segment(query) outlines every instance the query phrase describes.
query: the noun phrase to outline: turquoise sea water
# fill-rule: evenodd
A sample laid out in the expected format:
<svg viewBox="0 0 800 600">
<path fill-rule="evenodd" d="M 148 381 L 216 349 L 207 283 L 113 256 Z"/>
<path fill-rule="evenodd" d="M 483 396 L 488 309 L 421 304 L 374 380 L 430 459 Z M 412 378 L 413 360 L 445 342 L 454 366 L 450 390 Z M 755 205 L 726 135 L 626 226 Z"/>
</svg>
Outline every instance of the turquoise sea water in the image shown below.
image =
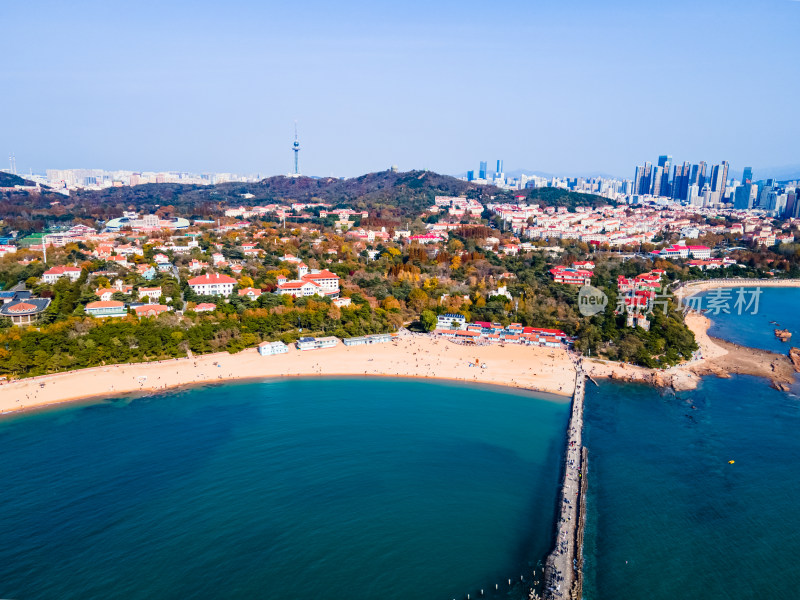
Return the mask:
<svg viewBox="0 0 800 600">
<path fill-rule="evenodd" d="M 752 309 L 739 312 L 735 307 L 739 287 L 729 290 L 731 299 L 727 313 L 722 310 L 715 310 L 705 313 L 714 322 L 709 331 L 710 335 L 746 346 L 760 348 L 783 354 L 786 354 L 791 346 L 800 346 L 800 288 L 763 288 L 758 300 L 757 312 L 753 314 Z M 792 339 L 788 342 L 782 342 L 775 337 L 774 329 L 788 329 L 792 334 Z M 710 293 L 701 294 L 704 308 L 708 305 Z M 749 302 L 754 288 L 743 288 L 748 295 L 744 297 Z"/>
<path fill-rule="evenodd" d="M 550 551 L 560 464 L 569 409 L 567 402 L 494 388 L 388 379 L 292 379 L 199 388 L 160 396 L 57 409 L 0 421 L 2 502 L 0 512 L 0 598 L 463 598 L 520 574 Z M 800 458 L 800 398 L 770 389 L 762 379 L 737 377 L 726 380 L 706 378 L 698 390 L 673 395 L 641 385 L 605 383 L 587 388 L 584 438 L 590 449 L 585 596 L 589 600 L 644 600 L 762 598 L 791 600 L 800 597 L 800 530 L 793 519 L 800 486 L 793 472 Z M 759 315 L 714 315 L 715 334 L 743 344 L 786 351 L 772 336 L 771 319 L 797 333 L 800 322 L 793 314 L 800 290 L 765 290 Z"/>
<path fill-rule="evenodd" d="M 642 385 L 605 383 L 587 386 L 584 441 L 589 446 L 589 489 L 586 540 L 586 581 L 583 593 L 588 600 L 642 600 L 763 598 L 793 600 L 800 598 L 800 572 L 795 565 L 800 552 L 800 533 L 795 516 L 800 487 L 795 471 L 800 458 L 800 398 L 771 389 L 763 379 L 740 376 L 729 379 L 705 378 L 698 390 L 677 394 L 658 391 Z M 743 344 L 785 352 L 787 348 L 773 338 L 771 319 L 796 332 L 800 323 L 793 309 L 800 300 L 800 290 L 767 289 L 762 297 L 762 315 L 714 315 L 713 334 Z"/>
<path fill-rule="evenodd" d="M 103 598 L 274 598 L 357 599 L 460 598 L 519 575 L 549 552 L 555 515 L 560 464 L 569 409 L 568 401 L 493 388 L 390 379 L 291 379 L 193 389 L 154 397 L 53 410 L 0 421 L 2 500 L 0 510 L 0 597 L 26 599 Z"/>
</svg>

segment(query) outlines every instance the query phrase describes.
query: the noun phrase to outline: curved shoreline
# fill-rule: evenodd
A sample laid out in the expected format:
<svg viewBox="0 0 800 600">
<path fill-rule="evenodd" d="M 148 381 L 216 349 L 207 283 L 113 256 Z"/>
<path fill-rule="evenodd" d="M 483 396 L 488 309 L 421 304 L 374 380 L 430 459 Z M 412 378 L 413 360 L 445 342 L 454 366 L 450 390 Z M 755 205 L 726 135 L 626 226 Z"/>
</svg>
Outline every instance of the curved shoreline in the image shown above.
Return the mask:
<svg viewBox="0 0 800 600">
<path fill-rule="evenodd" d="M 428 336 L 405 333 L 392 343 L 303 351 L 291 349 L 287 354 L 261 357 L 253 348 L 233 355 L 226 352 L 160 361 L 103 366 L 16 380 L 0 385 L 0 415 L 61 404 L 141 393 L 151 393 L 196 384 L 287 376 L 379 376 L 445 380 L 488 384 L 572 397 L 575 387 L 576 362 L 580 362 L 589 377 L 636 382 L 682 390 L 695 389 L 704 375 L 726 377 L 736 373 L 765 377 L 782 390 L 794 381 L 794 368 L 788 357 L 762 350 L 741 347 L 709 336 L 710 320 L 702 314 L 688 312 L 685 323 L 693 332 L 700 348 L 700 358 L 665 370 L 653 369 L 617 362 L 586 358 L 578 360 L 565 350 L 530 346 L 461 346 Z M 800 287 L 800 280 L 721 279 L 689 282 L 674 291 L 679 298 L 715 288 L 762 285 L 766 287 Z M 468 367 L 477 360 L 488 368 Z"/>
<path fill-rule="evenodd" d="M 140 393 L 160 392 L 189 385 L 290 376 L 378 376 L 444 380 L 495 385 L 571 397 L 575 386 L 575 366 L 572 358 L 565 350 L 531 346 L 481 347 L 461 346 L 425 335 L 404 334 L 394 342 L 379 344 L 303 351 L 291 348 L 287 354 L 262 357 L 252 348 L 237 354 L 219 353 L 154 362 L 102 366 L 17 380 L 0 385 L 0 415 L 72 402 L 88 401 Z M 487 368 L 468 366 L 477 360 Z"/>
<path fill-rule="evenodd" d="M 691 281 L 683 283 L 674 289 L 674 295 L 680 299 L 714 289 L 733 287 L 800 287 L 800 279 L 759 279 L 738 278 L 734 279 L 715 279 Z"/>
<path fill-rule="evenodd" d="M 708 330 L 712 323 L 708 317 L 690 310 L 685 317 L 686 324 L 694 334 L 699 347 L 699 358 L 664 370 L 654 369 L 621 363 L 594 359 L 583 359 L 582 364 L 590 378 L 605 378 L 618 381 L 646 383 L 658 387 L 671 387 L 676 391 L 695 390 L 704 376 L 712 375 L 725 378 L 735 375 L 748 375 L 765 378 L 777 389 L 785 391 L 795 382 L 796 369 L 788 356 L 756 348 L 741 346 L 709 335 Z"/>
</svg>

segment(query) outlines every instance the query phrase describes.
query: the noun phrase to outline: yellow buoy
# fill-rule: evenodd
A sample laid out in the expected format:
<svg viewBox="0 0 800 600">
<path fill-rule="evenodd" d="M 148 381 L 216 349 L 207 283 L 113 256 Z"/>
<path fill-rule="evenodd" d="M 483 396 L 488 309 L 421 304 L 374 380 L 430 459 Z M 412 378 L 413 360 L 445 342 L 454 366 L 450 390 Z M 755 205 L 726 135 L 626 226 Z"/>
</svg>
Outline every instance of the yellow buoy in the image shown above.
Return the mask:
<svg viewBox="0 0 800 600">
<path fill-rule="evenodd" d="M 728 462 L 729 464 L 733 464 L 736 462 L 733 460 L 729 460 Z"/>
</svg>

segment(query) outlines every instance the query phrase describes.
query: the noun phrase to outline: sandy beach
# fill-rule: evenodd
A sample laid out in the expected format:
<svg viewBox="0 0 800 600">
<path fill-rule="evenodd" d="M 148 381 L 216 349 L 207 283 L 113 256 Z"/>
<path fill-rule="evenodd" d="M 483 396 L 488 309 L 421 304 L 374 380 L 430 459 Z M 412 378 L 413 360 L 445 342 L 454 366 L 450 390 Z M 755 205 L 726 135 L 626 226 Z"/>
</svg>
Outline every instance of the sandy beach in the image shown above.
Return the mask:
<svg viewBox="0 0 800 600">
<path fill-rule="evenodd" d="M 565 350 L 528 346 L 464 346 L 430 336 L 403 332 L 391 343 L 349 347 L 340 344 L 334 348 L 300 352 L 292 346 L 287 354 L 261 357 L 253 347 L 238 354 L 219 353 L 158 362 L 106 366 L 13 381 L 0 385 L 0 415 L 71 401 L 159 391 L 186 385 L 242 379 L 290 376 L 385 376 L 442 379 L 500 385 L 571 396 L 575 387 L 576 357 Z M 693 331 L 700 349 L 696 359 L 666 370 L 650 369 L 617 362 L 583 358 L 581 364 L 589 377 L 638 382 L 681 390 L 695 389 L 705 375 L 727 377 L 735 373 L 766 377 L 778 389 L 788 389 L 795 379 L 794 365 L 787 356 L 740 346 L 710 337 L 707 332 L 712 322 L 700 313 L 690 311 L 685 317 L 687 326 Z M 731 279 L 692 283 L 678 290 L 677 295 L 685 296 L 715 288 L 760 285 L 767 287 L 800 287 L 800 280 L 738 280 Z M 487 368 L 468 366 L 476 361 Z"/>
<path fill-rule="evenodd" d="M 254 347 L 237 354 L 219 353 L 157 362 L 106 366 L 13 381 L 0 386 L 0 413 L 8 413 L 90 398 L 105 398 L 121 395 L 153 392 L 186 385 L 239 379 L 290 376 L 387 376 L 443 379 L 508 386 L 571 396 L 575 385 L 575 368 L 573 359 L 565 350 L 528 346 L 463 346 L 429 336 L 404 333 L 391 343 L 347 347 L 341 344 L 334 348 L 298 352 L 293 346 L 287 354 L 261 357 Z M 468 366 L 477 359 L 485 368 Z"/>
</svg>

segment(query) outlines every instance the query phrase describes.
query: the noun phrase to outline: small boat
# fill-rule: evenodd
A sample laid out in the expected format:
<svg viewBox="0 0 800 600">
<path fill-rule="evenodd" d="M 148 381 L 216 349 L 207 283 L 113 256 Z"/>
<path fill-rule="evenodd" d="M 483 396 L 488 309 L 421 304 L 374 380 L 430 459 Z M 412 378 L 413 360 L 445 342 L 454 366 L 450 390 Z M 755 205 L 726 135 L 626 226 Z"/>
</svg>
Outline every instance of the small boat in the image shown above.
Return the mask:
<svg viewBox="0 0 800 600">
<path fill-rule="evenodd" d="M 728 464 L 734 464 L 735 462 L 734 460 L 730 460 L 729 459 Z"/>
</svg>

